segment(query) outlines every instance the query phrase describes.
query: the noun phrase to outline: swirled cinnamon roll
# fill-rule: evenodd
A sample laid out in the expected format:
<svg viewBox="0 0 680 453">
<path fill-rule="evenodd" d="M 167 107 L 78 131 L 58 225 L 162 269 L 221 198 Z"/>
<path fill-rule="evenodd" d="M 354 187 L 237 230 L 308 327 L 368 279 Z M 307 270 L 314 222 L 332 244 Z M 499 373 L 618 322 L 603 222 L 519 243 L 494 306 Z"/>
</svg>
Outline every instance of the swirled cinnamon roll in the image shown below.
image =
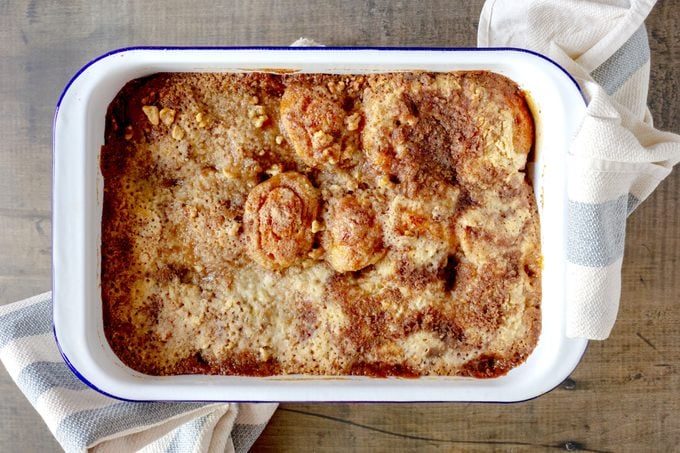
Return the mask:
<svg viewBox="0 0 680 453">
<path fill-rule="evenodd" d="M 330 208 L 326 222 L 326 233 L 324 239 L 324 245 L 326 249 L 325 260 L 338 272 L 356 271 L 376 262 L 382 258 L 385 252 L 383 245 L 382 229 L 375 217 L 375 212 L 368 199 L 355 194 L 350 194 L 340 198 L 330 200 Z"/>
<path fill-rule="evenodd" d="M 352 95 L 353 90 L 341 80 L 320 76 L 299 77 L 295 82 L 288 85 L 281 99 L 281 117 L 282 125 L 297 155 L 310 167 L 321 167 L 336 166 L 347 167 L 356 163 L 360 146 L 359 130 L 362 122 L 359 99 Z"/>
<path fill-rule="evenodd" d="M 244 219 L 244 227 L 248 243 L 246 250 L 249 256 L 260 265 L 272 269 L 283 269 L 296 263 L 306 256 L 312 246 L 313 236 L 311 226 L 317 215 L 319 206 L 317 189 L 310 183 L 306 176 L 296 172 L 286 172 L 277 175 L 256 186 L 249 194 L 245 204 Z"/>
</svg>

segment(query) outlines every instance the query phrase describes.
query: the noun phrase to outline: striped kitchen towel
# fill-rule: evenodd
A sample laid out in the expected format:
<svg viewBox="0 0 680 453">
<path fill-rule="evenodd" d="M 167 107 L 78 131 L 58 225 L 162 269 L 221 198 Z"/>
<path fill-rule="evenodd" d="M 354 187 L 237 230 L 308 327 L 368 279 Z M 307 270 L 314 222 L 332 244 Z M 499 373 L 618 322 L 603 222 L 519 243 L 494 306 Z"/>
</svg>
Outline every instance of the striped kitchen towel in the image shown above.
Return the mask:
<svg viewBox="0 0 680 453">
<path fill-rule="evenodd" d="M 656 2 L 652 0 L 537 0 L 525 2 L 510 0 L 488 0 L 482 10 L 478 32 L 478 46 L 522 47 L 534 50 L 550 57 L 575 77 L 588 101 L 587 112 L 572 143 L 568 157 L 567 184 L 568 199 L 567 250 L 567 336 L 603 340 L 609 336 L 618 312 L 626 218 L 657 186 L 680 160 L 680 136 L 654 129 L 650 112 L 646 105 L 650 70 L 650 53 L 644 21 Z"/>
<path fill-rule="evenodd" d="M 138 451 L 149 452 L 219 452 L 228 451 L 245 452 L 252 446 L 276 408 L 277 404 L 248 404 L 159 402 L 143 403 L 121 401 L 110 398 L 91 389 L 77 378 L 64 362 L 58 350 L 53 334 L 51 293 L 45 293 L 26 300 L 0 307 L 0 359 L 17 385 L 42 417 L 57 440 L 67 452 L 79 452 L 87 450 L 118 452 Z"/>
</svg>

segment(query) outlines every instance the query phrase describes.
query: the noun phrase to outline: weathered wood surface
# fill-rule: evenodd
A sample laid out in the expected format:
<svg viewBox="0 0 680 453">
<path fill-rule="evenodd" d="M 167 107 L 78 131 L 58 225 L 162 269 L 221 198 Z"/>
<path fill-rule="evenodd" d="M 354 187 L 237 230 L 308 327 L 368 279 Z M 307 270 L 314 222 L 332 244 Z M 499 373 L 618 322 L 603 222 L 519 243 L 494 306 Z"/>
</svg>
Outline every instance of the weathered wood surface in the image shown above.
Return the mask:
<svg viewBox="0 0 680 453">
<path fill-rule="evenodd" d="M 431 1 L 426 2 L 342 1 L 302 3 L 292 0 L 223 3 L 203 1 L 94 2 L 18 1 L 0 0 L 0 303 L 8 303 L 51 288 L 50 261 L 51 126 L 55 103 L 69 78 L 90 59 L 110 49 L 134 45 L 285 45 L 303 35 L 330 45 L 474 46 L 481 1 L 461 2 Z M 570 382 L 547 395 L 525 403 L 507 405 L 485 404 L 283 404 L 255 446 L 257 451 L 449 450 L 484 451 L 586 450 L 597 451 L 671 451 L 680 448 L 680 228 L 680 172 L 675 171 L 631 217 L 628 224 L 620 318 L 609 341 L 592 343 Z M 657 126 L 680 133 L 680 0 L 659 2 L 647 23 L 652 53 L 652 78 L 649 101 Z M 3 369 L 0 373 L 0 451 L 59 451 L 59 447 Z"/>
</svg>

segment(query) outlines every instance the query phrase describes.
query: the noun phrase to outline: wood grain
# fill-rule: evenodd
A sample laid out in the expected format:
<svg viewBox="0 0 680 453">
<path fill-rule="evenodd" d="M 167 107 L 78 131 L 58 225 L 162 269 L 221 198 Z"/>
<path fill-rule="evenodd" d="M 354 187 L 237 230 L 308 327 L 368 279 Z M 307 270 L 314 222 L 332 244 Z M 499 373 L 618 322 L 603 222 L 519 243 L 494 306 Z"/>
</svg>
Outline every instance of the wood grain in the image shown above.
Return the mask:
<svg viewBox="0 0 680 453">
<path fill-rule="evenodd" d="M 77 70 L 95 56 L 114 48 L 137 45 L 286 45 L 303 35 L 329 45 L 426 46 L 474 46 L 481 0 L 466 2 L 429 1 L 423 2 L 356 1 L 300 2 L 294 0 L 231 2 L 165 0 L 140 2 L 0 0 L 0 303 L 6 303 L 50 289 L 50 255 L 51 129 L 54 107 L 64 86 Z M 372 450 L 465 451 L 673 451 L 680 445 L 680 371 L 680 182 L 680 173 L 675 171 L 631 217 L 628 224 L 620 317 L 609 341 L 591 343 L 583 360 L 568 382 L 546 395 L 528 402 L 509 405 L 483 404 L 283 404 L 255 446 L 255 451 L 368 451 Z M 680 133 L 680 0 L 659 2 L 647 22 L 652 57 L 649 103 L 658 127 Z M 3 369 L 0 378 L 3 402 L 0 408 L 0 451 L 59 451 L 58 445 Z"/>
</svg>

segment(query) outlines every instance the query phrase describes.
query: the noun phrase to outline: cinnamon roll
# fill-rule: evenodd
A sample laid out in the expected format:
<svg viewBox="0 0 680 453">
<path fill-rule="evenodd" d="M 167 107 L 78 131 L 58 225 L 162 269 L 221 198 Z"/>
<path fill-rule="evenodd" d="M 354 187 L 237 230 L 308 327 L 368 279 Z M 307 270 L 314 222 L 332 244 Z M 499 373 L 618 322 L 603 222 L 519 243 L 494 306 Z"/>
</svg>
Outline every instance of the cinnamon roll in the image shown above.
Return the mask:
<svg viewBox="0 0 680 453">
<path fill-rule="evenodd" d="M 332 199 L 326 222 L 326 233 L 324 239 L 324 245 L 326 249 L 325 260 L 338 272 L 356 271 L 376 262 L 382 258 L 385 252 L 383 245 L 382 229 L 375 217 L 375 212 L 368 199 L 354 194 L 350 194 L 338 199 Z"/>
<path fill-rule="evenodd" d="M 282 269 L 295 264 L 305 257 L 312 247 L 313 237 L 311 226 L 317 215 L 319 206 L 318 191 L 303 174 L 295 172 L 286 172 L 277 175 L 256 186 L 249 194 L 245 204 L 244 219 L 244 228 L 247 238 L 247 253 L 256 262 L 269 269 Z"/>
<path fill-rule="evenodd" d="M 359 130 L 362 122 L 362 115 L 359 109 L 360 104 L 358 99 L 342 80 L 320 76 L 300 77 L 286 88 L 281 100 L 281 119 L 283 128 L 297 155 L 310 167 L 323 167 L 336 166 L 347 167 L 356 163 L 360 146 Z"/>
</svg>

